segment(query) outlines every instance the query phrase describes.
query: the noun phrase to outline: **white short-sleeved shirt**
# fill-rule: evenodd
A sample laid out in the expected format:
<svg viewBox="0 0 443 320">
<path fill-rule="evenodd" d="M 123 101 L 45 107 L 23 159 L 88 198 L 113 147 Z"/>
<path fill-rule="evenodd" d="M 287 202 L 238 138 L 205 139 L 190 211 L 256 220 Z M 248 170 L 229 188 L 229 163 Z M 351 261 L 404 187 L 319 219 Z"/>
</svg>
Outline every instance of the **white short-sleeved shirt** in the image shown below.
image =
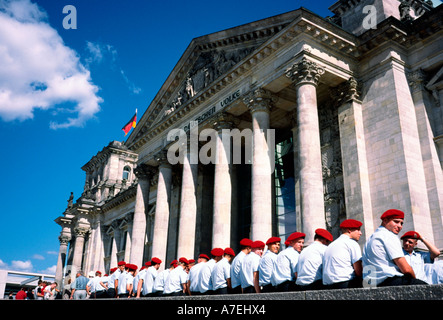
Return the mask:
<svg viewBox="0 0 443 320">
<path fill-rule="evenodd" d="M 144 279 L 144 276 L 146 272 L 146 269 L 144 269 L 140 271 L 134 276 L 133 285 L 133 292 L 136 293 L 138 288 L 138 286 L 140 279 Z M 143 293 L 144 287 L 144 282 L 143 285 L 141 289 L 141 294 Z"/>
<path fill-rule="evenodd" d="M 303 250 L 300 254 L 297 266 L 297 275 L 296 284 L 301 285 L 308 285 L 318 280 L 322 279 L 323 266 L 323 257 L 326 250 L 327 246 L 315 240 L 313 243 Z"/>
<path fill-rule="evenodd" d="M 213 287 L 213 291 L 221 288 L 226 288 L 227 286 L 227 280 L 231 277 L 230 273 L 231 273 L 229 261 L 225 258 L 222 258 L 221 260 L 216 263 L 212 271 L 211 276 L 212 283 Z"/>
<path fill-rule="evenodd" d="M 403 276 L 393 260 L 404 256 L 404 255 L 400 240 L 396 234 L 388 230 L 384 227 L 380 225 L 368 239 L 364 247 L 362 259 L 363 265 L 363 279 L 369 283 L 378 285 L 379 284 L 389 277 L 399 276 Z"/>
<path fill-rule="evenodd" d="M 154 282 L 153 291 L 154 292 L 162 292 L 164 289 L 164 284 L 170 272 L 170 269 L 166 269 L 159 273 Z"/>
<path fill-rule="evenodd" d="M 199 262 L 190 269 L 188 276 L 188 281 L 190 282 L 190 286 L 189 288 L 191 292 L 200 292 L 200 283 L 199 278 L 200 272 L 202 268 L 205 264 L 207 262 Z"/>
<path fill-rule="evenodd" d="M 241 285 L 240 276 L 241 266 L 242 262 L 246 255 L 247 254 L 242 251 L 240 251 L 234 258 L 231 264 L 231 284 L 232 288 L 235 288 Z"/>
<path fill-rule="evenodd" d="M 156 278 L 158 274 L 157 268 L 156 270 L 155 267 L 151 266 L 147 269 L 145 269 L 146 271 L 144 275 L 143 276 L 143 290 L 142 290 L 144 295 L 149 294 L 153 292 L 154 284 Z"/>
<path fill-rule="evenodd" d="M 264 286 L 272 283 L 271 282 L 272 275 L 274 271 L 274 266 L 277 259 L 277 254 L 269 250 L 267 250 L 260 260 L 259 267 L 258 272 L 259 270 L 259 284 L 260 286 Z"/>
<path fill-rule="evenodd" d="M 423 281 L 428 282 L 426 283 L 431 284 L 431 281 L 429 276 L 429 272 L 426 272 L 425 268 L 425 264 L 431 264 L 434 262 L 431 258 L 430 252 L 413 251 L 410 255 L 407 251 L 403 250 L 406 261 L 407 261 L 414 271 L 416 278 Z"/>
<path fill-rule="evenodd" d="M 271 282 L 273 286 L 278 285 L 286 281 L 293 281 L 295 274 L 298 261 L 300 253 L 292 247 L 288 247 L 279 253 L 276 260 L 275 267 L 272 277 Z"/>
<path fill-rule="evenodd" d="M 253 273 L 258 271 L 259 264 L 261 257 L 255 253 L 254 252 L 250 252 L 243 260 L 241 267 L 240 275 L 240 279 L 242 288 L 245 288 L 249 286 L 253 286 L 254 285 L 253 278 Z"/>
<path fill-rule="evenodd" d="M 360 247 L 357 241 L 353 240 L 347 234 L 343 234 L 335 240 L 326 248 L 323 259 L 323 271 L 322 275 L 323 279 L 323 284 L 328 285 L 345 281 L 349 281 L 355 277 L 355 272 L 353 266 L 354 263 L 360 260 L 362 256 Z"/>
<path fill-rule="evenodd" d="M 213 269 L 216 263 L 215 259 L 211 259 L 203 265 L 199 275 L 199 280 L 200 293 L 204 293 L 209 290 L 213 290 L 211 275 Z"/>
<path fill-rule="evenodd" d="M 165 281 L 164 288 L 164 294 L 168 294 L 176 292 L 179 292 L 183 290 L 182 284 L 187 282 L 187 273 L 186 273 L 181 265 L 178 265 L 174 270 L 170 271 L 169 275 Z"/>
<path fill-rule="evenodd" d="M 130 273 L 128 272 L 124 272 L 119 276 L 118 283 L 118 294 L 125 294 L 129 293 L 127 289 L 127 285 L 133 283 L 134 276 Z"/>
</svg>

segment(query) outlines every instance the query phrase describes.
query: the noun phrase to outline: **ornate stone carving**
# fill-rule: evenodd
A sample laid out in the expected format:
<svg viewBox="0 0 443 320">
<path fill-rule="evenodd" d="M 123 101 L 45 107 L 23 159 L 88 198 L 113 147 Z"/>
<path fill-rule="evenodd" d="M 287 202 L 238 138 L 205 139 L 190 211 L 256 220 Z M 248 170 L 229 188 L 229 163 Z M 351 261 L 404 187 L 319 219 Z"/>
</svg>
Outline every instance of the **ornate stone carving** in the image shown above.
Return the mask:
<svg viewBox="0 0 443 320">
<path fill-rule="evenodd" d="M 224 129 L 231 129 L 235 127 L 235 125 L 239 123 L 239 120 L 232 115 L 228 113 L 224 112 L 217 112 L 213 117 L 212 122 L 215 130 L 220 131 Z"/>
<path fill-rule="evenodd" d="M 252 113 L 259 111 L 264 111 L 269 113 L 272 108 L 276 102 L 278 98 L 272 93 L 270 91 L 263 88 L 260 88 L 249 91 L 243 99 L 243 101 L 247 106 Z"/>
<path fill-rule="evenodd" d="M 410 87 L 412 92 L 414 92 L 417 90 L 422 90 L 424 87 L 424 81 L 426 80 L 426 76 L 425 72 L 421 69 L 411 72 L 407 73 L 407 75 L 408 83 Z"/>
<path fill-rule="evenodd" d="M 59 239 L 60 245 L 68 245 L 70 240 L 72 239 L 69 236 L 65 235 L 60 235 L 58 239 Z"/>
<path fill-rule="evenodd" d="M 335 106 L 339 106 L 350 100 L 359 100 L 361 95 L 361 90 L 362 86 L 355 78 L 351 77 L 345 82 L 341 84 L 336 87 L 330 89 L 329 91 L 332 98 Z"/>
<path fill-rule="evenodd" d="M 90 230 L 89 228 L 85 227 L 77 227 L 75 228 L 74 229 L 74 230 L 76 237 L 85 237 L 88 233 Z"/>
<path fill-rule="evenodd" d="M 133 169 L 134 174 L 136 175 L 138 179 L 149 179 L 154 175 L 156 170 L 151 166 L 145 164 L 141 164 L 139 165 Z"/>
<path fill-rule="evenodd" d="M 319 82 L 320 77 L 325 73 L 324 69 L 317 64 L 304 58 L 300 62 L 296 63 L 286 70 L 286 76 L 291 79 L 294 85 L 298 85 L 308 83 L 317 86 Z"/>
</svg>

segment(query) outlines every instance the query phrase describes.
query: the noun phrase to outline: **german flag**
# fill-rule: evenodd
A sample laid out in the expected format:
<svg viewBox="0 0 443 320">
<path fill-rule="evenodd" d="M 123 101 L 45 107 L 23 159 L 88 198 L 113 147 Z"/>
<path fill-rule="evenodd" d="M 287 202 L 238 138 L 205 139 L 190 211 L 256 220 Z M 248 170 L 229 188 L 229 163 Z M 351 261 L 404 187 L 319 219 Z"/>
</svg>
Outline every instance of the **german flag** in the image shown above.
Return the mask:
<svg viewBox="0 0 443 320">
<path fill-rule="evenodd" d="M 122 129 L 125 133 L 125 137 L 131 129 L 136 127 L 137 117 L 137 108 L 134 115 L 131 119 Z"/>
</svg>

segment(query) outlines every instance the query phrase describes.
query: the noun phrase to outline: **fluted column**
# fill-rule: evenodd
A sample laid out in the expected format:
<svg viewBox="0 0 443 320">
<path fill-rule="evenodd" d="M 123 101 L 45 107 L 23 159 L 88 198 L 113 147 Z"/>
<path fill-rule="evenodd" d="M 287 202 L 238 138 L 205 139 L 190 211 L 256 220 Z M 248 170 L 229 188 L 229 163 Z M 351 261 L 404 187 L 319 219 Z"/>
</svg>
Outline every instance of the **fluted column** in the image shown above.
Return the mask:
<svg viewBox="0 0 443 320">
<path fill-rule="evenodd" d="M 194 257 L 197 211 L 197 200 L 196 195 L 197 185 L 198 165 L 198 161 L 190 161 L 196 159 L 198 157 L 197 150 L 193 150 L 188 142 L 183 147 L 187 148 L 183 158 L 181 161 L 183 163 L 181 193 L 179 226 L 177 256 L 180 257 Z"/>
<path fill-rule="evenodd" d="M 216 146 L 214 180 L 213 209 L 212 247 L 219 247 L 223 248 L 230 247 L 231 231 L 231 202 L 232 192 L 231 173 L 232 169 L 231 144 L 231 136 L 230 129 L 232 129 L 234 124 L 234 118 L 230 115 L 224 112 L 219 112 L 214 119 L 214 128 L 218 133 L 216 137 Z"/>
<path fill-rule="evenodd" d="M 138 179 L 133 220 L 131 240 L 130 262 L 138 266 L 143 265 L 143 260 L 145 240 L 146 230 L 146 211 L 149 201 L 149 196 L 150 182 L 153 172 L 153 168 L 147 165 L 142 164 L 133 170 Z"/>
<path fill-rule="evenodd" d="M 295 64 L 286 72 L 286 76 L 291 79 L 296 90 L 297 98 L 297 104 L 296 108 L 297 116 L 297 131 L 299 154 L 301 212 L 302 216 L 302 230 L 306 235 L 307 241 L 312 241 L 315 229 L 320 228 L 325 228 L 325 217 L 321 157 L 319 125 L 316 90 L 320 76 L 324 73 L 324 69 L 314 63 L 304 58 L 300 62 Z"/>
<path fill-rule="evenodd" d="M 374 230 L 370 189 L 368 165 L 366 153 L 366 146 L 363 119 L 362 104 L 359 98 L 358 82 L 353 78 L 350 79 L 337 87 L 330 90 L 335 105 L 338 109 L 338 118 L 340 134 L 340 142 L 343 167 L 343 181 L 345 193 L 346 211 L 346 217 L 358 220 L 363 222 L 361 240 L 365 241 Z"/>
<path fill-rule="evenodd" d="M 252 115 L 253 142 L 252 151 L 251 204 L 252 208 L 251 213 L 251 239 L 265 241 L 272 235 L 272 176 L 274 165 L 274 151 L 275 141 L 267 141 L 267 135 L 270 128 L 270 111 L 276 99 L 270 91 L 260 88 L 250 92 L 244 99 L 245 104 L 247 105 Z"/>
<path fill-rule="evenodd" d="M 55 281 L 58 285 L 57 288 L 60 289 L 63 287 L 63 282 L 62 284 L 64 270 L 66 259 L 67 249 L 70 239 L 70 237 L 66 235 L 62 234 L 59 237 L 60 244 L 59 253 L 57 261 L 56 273 L 55 277 Z"/>
<path fill-rule="evenodd" d="M 163 261 L 166 261 L 166 255 L 168 234 L 169 216 L 170 198 L 172 175 L 172 166 L 168 163 L 165 152 L 161 152 L 157 158 L 159 165 L 156 206 L 153 235 L 152 256 L 157 257 Z"/>
<path fill-rule="evenodd" d="M 84 243 L 86 234 L 89 232 L 89 228 L 83 227 L 77 227 L 74 229 L 75 235 L 75 242 L 73 259 L 72 264 L 71 275 L 72 279 L 75 279 L 77 271 L 82 269 L 81 268 L 83 253 Z"/>
</svg>

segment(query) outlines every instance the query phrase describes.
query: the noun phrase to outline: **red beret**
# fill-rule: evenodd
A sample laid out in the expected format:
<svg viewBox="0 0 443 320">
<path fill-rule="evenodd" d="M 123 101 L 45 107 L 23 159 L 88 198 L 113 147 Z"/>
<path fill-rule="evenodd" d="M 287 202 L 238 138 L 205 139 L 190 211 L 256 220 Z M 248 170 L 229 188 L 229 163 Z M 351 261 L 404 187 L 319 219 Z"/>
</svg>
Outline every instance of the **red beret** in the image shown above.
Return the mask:
<svg viewBox="0 0 443 320">
<path fill-rule="evenodd" d="M 124 261 L 120 261 L 119 263 L 118 261 L 118 266 L 126 265 L 126 262 Z"/>
<path fill-rule="evenodd" d="M 224 249 L 219 248 L 215 248 L 211 250 L 211 255 L 216 256 L 214 257 L 222 256 L 224 251 L 222 250 Z"/>
<path fill-rule="evenodd" d="M 99 271 L 96 271 L 96 273 L 103 274 Z"/>
<path fill-rule="evenodd" d="M 195 263 L 195 260 L 194 259 L 190 259 L 189 262 L 189 264 L 191 264 Z"/>
<path fill-rule="evenodd" d="M 288 243 L 289 242 L 296 239 L 301 238 L 305 238 L 306 235 L 303 233 L 299 232 L 295 232 L 291 234 L 287 239 Z"/>
<path fill-rule="evenodd" d="M 266 245 L 267 245 L 277 242 L 281 242 L 281 238 L 277 237 L 272 237 L 268 239 L 266 243 Z"/>
<path fill-rule="evenodd" d="M 169 264 L 172 265 L 178 264 L 178 261 L 177 260 L 174 260 Z"/>
<path fill-rule="evenodd" d="M 390 209 L 386 211 L 385 211 L 380 218 L 383 219 L 387 218 L 396 219 L 404 219 L 404 212 L 401 211 L 396 209 Z"/>
<path fill-rule="evenodd" d="M 420 239 L 421 237 L 418 232 L 413 231 L 409 231 L 405 233 L 401 238 L 402 239 L 407 238 Z"/>
<path fill-rule="evenodd" d="M 205 254 L 201 254 L 200 253 L 199 258 L 203 258 L 209 260 L 211 259 Z"/>
<path fill-rule="evenodd" d="M 151 260 L 151 264 L 161 264 L 162 262 L 159 258 L 155 257 L 154 256 Z"/>
<path fill-rule="evenodd" d="M 315 232 L 318 235 L 332 242 L 333 241 L 333 237 L 331 233 L 328 231 L 324 229 L 318 228 L 320 229 L 316 229 Z"/>
<path fill-rule="evenodd" d="M 149 261 L 145 263 L 145 266 L 148 267 L 152 265 L 151 261 Z"/>
<path fill-rule="evenodd" d="M 340 228 L 346 228 L 357 229 L 361 227 L 363 223 L 357 220 L 351 219 L 346 219 L 348 220 L 344 220 L 340 225 Z"/>
<path fill-rule="evenodd" d="M 252 240 L 248 239 L 249 238 L 245 238 L 241 240 L 240 243 L 241 246 L 251 246 L 252 244 Z"/>
<path fill-rule="evenodd" d="M 187 264 L 189 264 L 189 262 L 186 258 L 182 257 L 179 259 L 179 262 Z"/>
<path fill-rule="evenodd" d="M 265 247 L 265 243 L 261 241 L 257 240 L 258 241 L 254 241 L 251 246 L 253 248 L 263 248 Z"/>
<path fill-rule="evenodd" d="M 110 273 L 116 272 L 115 271 L 119 268 L 116 267 L 111 269 L 110 268 Z"/>
<path fill-rule="evenodd" d="M 225 254 L 231 255 L 233 258 L 235 255 L 235 253 L 233 249 L 231 248 L 225 248 L 224 253 Z"/>
<path fill-rule="evenodd" d="M 126 266 L 129 270 L 133 270 L 135 271 L 139 268 L 135 265 L 133 264 L 126 264 Z"/>
</svg>

